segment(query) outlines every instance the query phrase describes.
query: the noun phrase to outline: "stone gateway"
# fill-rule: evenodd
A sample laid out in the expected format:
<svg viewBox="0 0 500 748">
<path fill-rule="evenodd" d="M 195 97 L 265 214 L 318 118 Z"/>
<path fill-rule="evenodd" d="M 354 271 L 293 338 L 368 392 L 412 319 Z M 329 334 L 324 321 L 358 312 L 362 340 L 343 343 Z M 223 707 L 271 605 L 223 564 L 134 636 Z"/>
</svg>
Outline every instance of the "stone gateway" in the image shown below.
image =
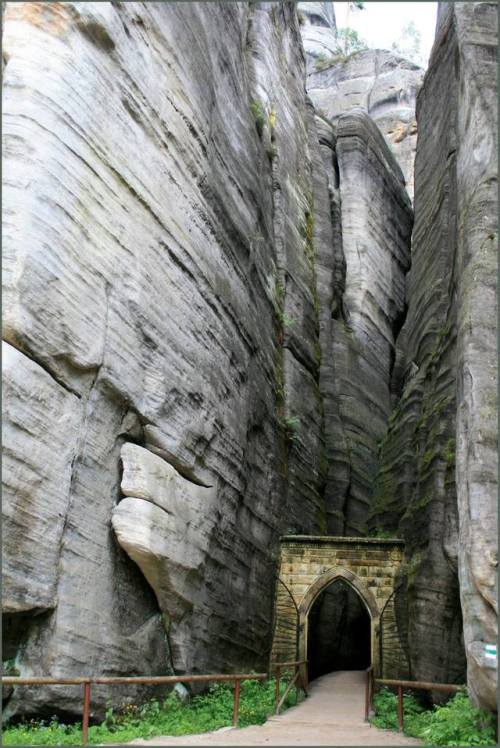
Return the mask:
<svg viewBox="0 0 500 748">
<path fill-rule="evenodd" d="M 399 539 L 382 539 L 296 535 L 281 538 L 279 573 L 276 587 L 275 610 L 275 624 L 271 663 L 310 659 L 309 644 L 309 622 L 312 609 L 319 596 L 338 581 L 342 581 L 357 594 L 369 614 L 370 622 L 370 651 L 369 662 L 378 676 L 382 673 L 382 664 L 386 663 L 383 672 L 384 677 L 400 675 L 406 661 L 406 655 L 399 637 L 394 637 L 395 624 L 393 608 L 398 576 L 404 555 L 404 541 Z M 339 600 L 339 605 L 345 607 L 345 602 Z M 382 615 L 387 623 L 382 625 Z"/>
</svg>

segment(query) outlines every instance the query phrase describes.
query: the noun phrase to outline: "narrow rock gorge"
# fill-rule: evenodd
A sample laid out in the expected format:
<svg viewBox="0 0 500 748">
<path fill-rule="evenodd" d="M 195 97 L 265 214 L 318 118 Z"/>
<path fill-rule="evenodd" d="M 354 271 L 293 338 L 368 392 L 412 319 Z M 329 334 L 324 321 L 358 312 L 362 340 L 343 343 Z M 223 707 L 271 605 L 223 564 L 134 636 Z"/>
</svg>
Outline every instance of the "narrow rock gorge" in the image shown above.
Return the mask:
<svg viewBox="0 0 500 748">
<path fill-rule="evenodd" d="M 3 238 L 4 657 L 25 677 L 265 671 L 270 659 L 279 538 L 282 534 L 391 535 L 406 539 L 406 559 L 400 582 L 407 595 L 411 675 L 419 679 L 467 683 L 476 703 L 493 710 L 496 672 L 484 655 L 484 643 L 496 641 L 495 273 L 496 265 L 496 6 L 492 3 L 442 3 L 428 72 L 382 49 L 336 59 L 333 3 L 261 3 L 11 2 L 5 4 L 3 40 Z M 80 713 L 79 690 L 25 687 L 6 692 L 5 716 Z M 93 696 L 93 716 L 102 715 L 109 693 L 102 687 Z M 137 701 L 148 695 L 131 687 L 125 697 Z M 330 597 L 317 623 L 326 626 Z M 318 51 L 332 56 L 318 67 Z"/>
</svg>

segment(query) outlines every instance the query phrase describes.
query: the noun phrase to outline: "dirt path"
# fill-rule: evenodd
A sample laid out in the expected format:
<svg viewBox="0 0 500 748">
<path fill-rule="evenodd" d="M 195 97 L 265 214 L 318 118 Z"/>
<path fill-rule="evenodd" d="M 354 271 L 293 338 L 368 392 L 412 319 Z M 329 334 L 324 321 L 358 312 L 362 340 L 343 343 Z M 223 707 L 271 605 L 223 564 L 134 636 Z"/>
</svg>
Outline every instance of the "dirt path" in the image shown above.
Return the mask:
<svg viewBox="0 0 500 748">
<path fill-rule="evenodd" d="M 179 745 L 194 746 L 214 746 L 233 745 L 256 746 L 295 746 L 299 745 L 318 746 L 387 746 L 422 745 L 421 741 L 390 731 L 380 730 L 364 722 L 364 671 L 333 672 L 310 683 L 310 696 L 296 707 L 292 707 L 280 716 L 272 717 L 263 725 L 243 728 L 228 728 L 208 733 L 179 737 L 157 737 L 150 740 L 136 739 L 131 744 L 157 746 Z"/>
</svg>

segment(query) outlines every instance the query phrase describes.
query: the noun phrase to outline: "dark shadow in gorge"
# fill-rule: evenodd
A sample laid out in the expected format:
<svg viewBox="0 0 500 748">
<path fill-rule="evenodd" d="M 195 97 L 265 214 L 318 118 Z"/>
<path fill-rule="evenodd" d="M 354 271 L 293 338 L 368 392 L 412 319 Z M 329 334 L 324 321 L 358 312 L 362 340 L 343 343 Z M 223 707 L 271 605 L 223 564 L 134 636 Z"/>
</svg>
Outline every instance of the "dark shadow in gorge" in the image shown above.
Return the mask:
<svg viewBox="0 0 500 748">
<path fill-rule="evenodd" d="M 340 670 L 364 670 L 370 665 L 371 657 L 370 647 L 371 631 L 370 616 L 358 593 L 342 580 L 335 580 L 317 597 L 309 613 L 308 636 L 309 679 L 311 680 L 327 673 Z"/>
</svg>

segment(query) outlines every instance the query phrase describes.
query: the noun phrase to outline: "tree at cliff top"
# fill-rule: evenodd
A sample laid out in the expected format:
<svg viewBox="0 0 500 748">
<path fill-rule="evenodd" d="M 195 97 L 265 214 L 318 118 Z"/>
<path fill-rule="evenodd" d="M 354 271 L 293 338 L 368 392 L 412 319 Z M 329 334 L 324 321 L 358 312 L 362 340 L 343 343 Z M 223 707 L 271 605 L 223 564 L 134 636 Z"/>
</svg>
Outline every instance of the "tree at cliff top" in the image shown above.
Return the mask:
<svg viewBox="0 0 500 748">
<path fill-rule="evenodd" d="M 353 28 L 345 27 L 339 29 L 337 33 L 338 47 L 338 54 L 346 57 L 356 52 L 363 51 L 368 49 L 368 45 L 358 34 Z"/>
<path fill-rule="evenodd" d="M 421 34 L 413 21 L 411 21 L 403 27 L 400 37 L 391 46 L 391 50 L 420 66 L 426 68 L 426 61 L 422 53 L 421 46 Z"/>
</svg>

